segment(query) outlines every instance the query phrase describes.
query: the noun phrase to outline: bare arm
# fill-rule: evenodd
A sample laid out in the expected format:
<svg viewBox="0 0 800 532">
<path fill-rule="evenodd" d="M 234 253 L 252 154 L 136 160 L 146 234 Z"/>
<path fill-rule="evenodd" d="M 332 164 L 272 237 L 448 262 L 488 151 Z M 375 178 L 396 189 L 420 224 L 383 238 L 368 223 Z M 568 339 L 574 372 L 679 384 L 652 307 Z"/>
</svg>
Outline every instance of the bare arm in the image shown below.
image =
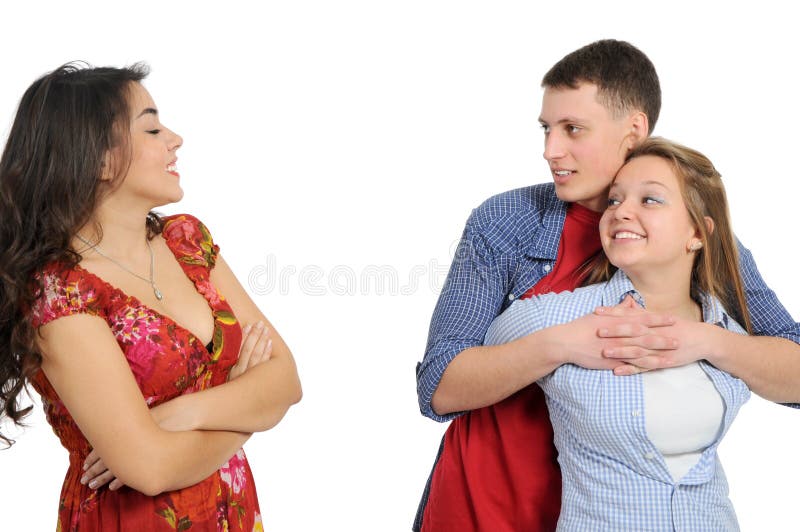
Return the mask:
<svg viewBox="0 0 800 532">
<path fill-rule="evenodd" d="M 503 345 L 473 347 L 460 352 L 447 367 L 432 400 L 433 409 L 440 415 L 479 408 L 497 403 L 553 371 L 562 364 L 571 363 L 591 369 L 612 369 L 627 365 L 624 361 L 609 359 L 602 356 L 603 348 L 609 340 L 600 338 L 597 333 L 598 329 L 617 327 L 620 320 L 612 316 L 599 316 L 590 314 L 565 324 L 545 328 Z M 643 313 L 633 317 L 625 317 L 631 342 L 650 353 L 655 350 L 672 349 L 675 344 L 672 338 L 659 332 L 661 327 L 674 323 L 671 317 Z"/>
<path fill-rule="evenodd" d="M 618 339 L 605 348 L 604 355 L 634 364 L 619 368 L 616 373 L 622 375 L 635 373 L 644 369 L 654 369 L 681 366 L 699 359 L 706 359 L 715 366 L 743 380 L 751 390 L 766 399 L 781 403 L 800 403 L 800 345 L 783 338 L 763 336 L 744 336 L 710 324 L 680 320 L 664 331 L 679 340 L 679 348 L 669 352 L 653 353 L 645 352 L 623 339 Z M 646 311 L 632 311 L 621 309 L 605 309 L 604 312 L 622 316 L 631 312 L 642 313 Z M 612 336 L 622 331 L 613 328 L 607 333 Z"/>
<path fill-rule="evenodd" d="M 718 328 L 712 334 L 702 335 L 710 341 L 708 360 L 717 367 L 742 379 L 752 391 L 766 399 L 781 403 L 800 403 L 800 345 L 784 338 L 756 336 L 743 336 Z M 768 357 L 759 355 L 768 353 Z"/>
<path fill-rule="evenodd" d="M 302 392 L 294 359 L 288 347 L 279 334 L 251 299 L 220 255 L 211 274 L 211 280 L 219 291 L 227 300 L 240 323 L 252 324 L 263 323 L 271 341 L 271 353 L 267 360 L 254 365 L 238 377 L 218 386 L 195 393 L 178 397 L 166 404 L 159 414 L 161 422 L 170 424 L 171 428 L 256 432 L 270 429 L 280 421 L 291 406 L 300 400 Z"/>
<path fill-rule="evenodd" d="M 231 369 L 229 375 L 229 380 L 235 379 L 254 366 L 270 359 L 272 348 L 267 329 L 262 326 L 245 326 L 242 331 L 243 336 L 237 362 Z M 116 490 L 124 485 L 106 465 L 96 450 L 93 449 L 84 461 L 84 473 L 81 479 L 81 484 L 88 484 L 90 488 L 96 489 L 108 483 L 110 491 Z M 151 414 L 158 425 L 163 429 L 173 431 L 192 430 L 188 427 L 192 418 L 191 412 L 175 406 L 176 398 L 149 409 Z M 228 448 L 227 437 L 217 437 L 217 441 L 212 441 L 212 445 L 222 445 L 222 449 Z M 241 445 L 249 437 L 250 433 L 240 433 Z M 210 431 L 209 434 L 225 434 Z"/>
<path fill-rule="evenodd" d="M 680 348 L 673 352 L 648 353 L 630 345 L 626 340 L 620 340 L 608 346 L 605 355 L 615 357 L 645 369 L 680 366 L 701 358 L 706 359 L 717 367 L 742 379 L 752 391 L 769 400 L 784 403 L 800 403 L 800 325 L 794 320 L 762 278 L 749 250 L 738 243 L 740 273 L 743 279 L 752 328 L 755 336 L 745 337 L 712 325 L 680 320 L 667 332 L 679 340 Z M 614 315 L 633 314 L 636 310 L 616 309 L 598 309 Z M 630 365 L 615 370 L 619 375 L 640 371 Z M 608 336 L 624 335 L 625 331 L 620 328 L 613 328 L 608 330 Z"/>
<path fill-rule="evenodd" d="M 212 474 L 239 449 L 248 436 L 232 432 L 170 432 L 162 429 L 156 424 L 143 400 L 126 360 L 106 323 L 99 318 L 84 313 L 57 319 L 40 328 L 39 346 L 43 354 L 42 369 L 88 441 L 123 483 L 146 494 L 151 495 L 195 484 Z"/>
</svg>

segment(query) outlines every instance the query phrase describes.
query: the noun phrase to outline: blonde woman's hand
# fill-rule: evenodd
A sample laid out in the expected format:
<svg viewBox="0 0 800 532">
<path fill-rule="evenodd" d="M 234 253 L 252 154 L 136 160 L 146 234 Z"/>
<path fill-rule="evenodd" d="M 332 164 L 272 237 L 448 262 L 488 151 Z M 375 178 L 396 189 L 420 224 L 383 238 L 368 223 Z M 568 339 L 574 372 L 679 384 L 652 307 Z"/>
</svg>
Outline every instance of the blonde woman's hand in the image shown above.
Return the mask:
<svg viewBox="0 0 800 532">
<path fill-rule="evenodd" d="M 231 369 L 229 374 L 228 381 L 233 380 L 245 373 L 251 367 L 269 360 L 272 354 L 272 342 L 268 328 L 260 321 L 255 324 L 248 324 L 242 330 L 242 342 L 237 363 Z"/>
</svg>

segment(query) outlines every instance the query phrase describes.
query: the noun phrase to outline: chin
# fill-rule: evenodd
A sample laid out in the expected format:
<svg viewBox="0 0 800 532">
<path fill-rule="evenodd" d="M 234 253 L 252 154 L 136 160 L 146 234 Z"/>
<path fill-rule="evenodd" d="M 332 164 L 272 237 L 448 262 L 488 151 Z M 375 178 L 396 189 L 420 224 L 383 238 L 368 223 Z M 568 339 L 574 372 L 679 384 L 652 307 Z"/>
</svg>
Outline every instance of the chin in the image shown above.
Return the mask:
<svg viewBox="0 0 800 532">
<path fill-rule="evenodd" d="M 174 203 L 178 202 L 183 199 L 184 195 L 184 191 L 180 188 L 176 189 L 178 190 L 172 192 L 168 197 L 167 203 Z"/>
</svg>

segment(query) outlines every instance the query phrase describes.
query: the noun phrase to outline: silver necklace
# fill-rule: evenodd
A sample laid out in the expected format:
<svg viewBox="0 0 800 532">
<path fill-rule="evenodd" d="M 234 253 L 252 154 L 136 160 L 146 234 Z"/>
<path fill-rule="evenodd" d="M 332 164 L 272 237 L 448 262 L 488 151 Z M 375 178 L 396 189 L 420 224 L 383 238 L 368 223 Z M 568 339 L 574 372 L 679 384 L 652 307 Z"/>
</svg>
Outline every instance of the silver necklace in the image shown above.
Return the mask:
<svg viewBox="0 0 800 532">
<path fill-rule="evenodd" d="M 124 265 L 103 252 L 98 246 L 97 244 L 92 244 L 77 233 L 76 237 L 100 255 L 130 274 L 150 284 L 153 290 L 155 296 L 160 302 L 163 298 L 163 295 L 156 285 L 154 278 L 154 268 L 155 262 L 154 253 L 151 246 L 150 241 L 146 239 L 146 243 L 150 254 L 150 265 L 149 278 L 146 278 L 136 273 L 128 268 Z"/>
</svg>

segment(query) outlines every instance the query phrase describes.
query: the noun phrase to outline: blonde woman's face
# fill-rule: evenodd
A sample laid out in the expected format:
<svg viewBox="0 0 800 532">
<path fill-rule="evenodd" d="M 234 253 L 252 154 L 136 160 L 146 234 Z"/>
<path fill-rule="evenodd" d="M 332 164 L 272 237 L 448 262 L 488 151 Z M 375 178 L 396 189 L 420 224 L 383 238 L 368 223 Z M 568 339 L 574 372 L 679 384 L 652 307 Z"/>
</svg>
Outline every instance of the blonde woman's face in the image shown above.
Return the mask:
<svg viewBox="0 0 800 532">
<path fill-rule="evenodd" d="M 608 206 L 600 220 L 600 232 L 603 248 L 611 263 L 630 275 L 642 272 L 663 274 L 665 280 L 691 274 L 694 254 L 689 248 L 699 240 L 699 235 L 692 221 L 682 196 L 679 181 L 670 164 L 662 158 L 653 156 L 641 156 L 631 160 L 620 170 L 609 190 Z"/>
</svg>

